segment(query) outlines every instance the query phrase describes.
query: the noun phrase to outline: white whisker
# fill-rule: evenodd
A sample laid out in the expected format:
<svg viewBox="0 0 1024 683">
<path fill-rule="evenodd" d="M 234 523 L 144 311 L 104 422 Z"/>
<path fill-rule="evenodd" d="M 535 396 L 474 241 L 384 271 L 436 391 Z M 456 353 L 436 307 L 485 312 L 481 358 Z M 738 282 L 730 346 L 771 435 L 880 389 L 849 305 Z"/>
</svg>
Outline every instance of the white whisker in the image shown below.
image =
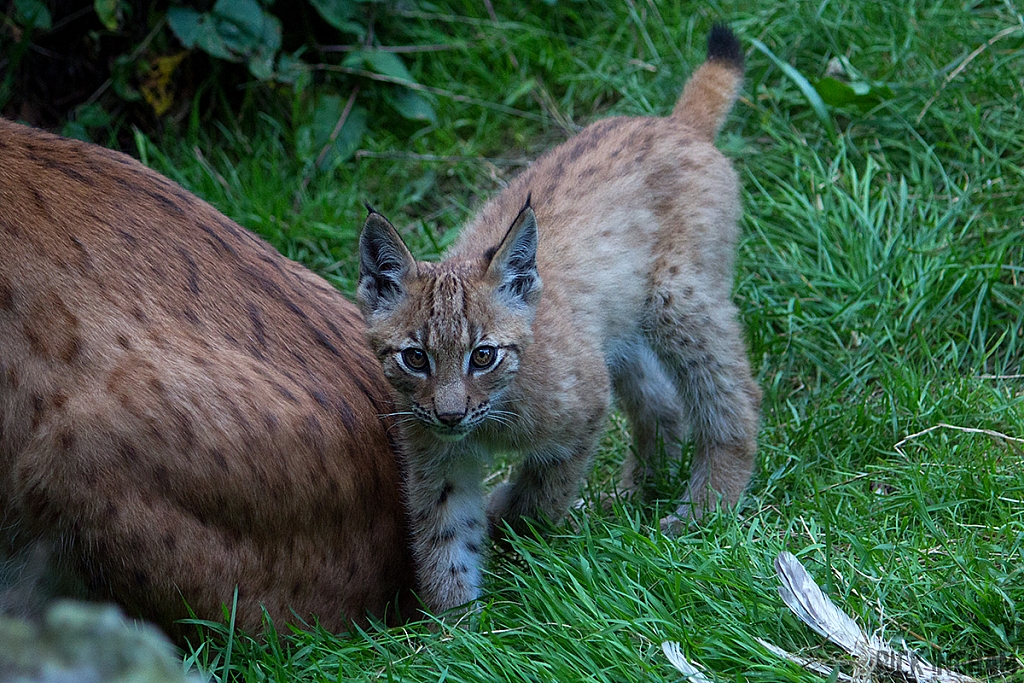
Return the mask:
<svg viewBox="0 0 1024 683">
<path fill-rule="evenodd" d="M 504 410 L 490 410 L 485 419 L 510 427 L 515 426 L 516 418 L 520 417 L 516 413 Z"/>
<path fill-rule="evenodd" d="M 400 420 L 396 420 L 393 424 L 388 427 L 387 432 L 390 432 L 394 428 L 410 422 L 414 422 L 418 419 L 414 416 L 410 416 L 413 414 L 409 412 L 410 417 L 405 417 Z"/>
<path fill-rule="evenodd" d="M 380 414 L 377 415 L 378 418 L 384 418 L 402 416 L 414 415 L 414 413 L 410 411 L 396 411 L 396 412 Z"/>
</svg>

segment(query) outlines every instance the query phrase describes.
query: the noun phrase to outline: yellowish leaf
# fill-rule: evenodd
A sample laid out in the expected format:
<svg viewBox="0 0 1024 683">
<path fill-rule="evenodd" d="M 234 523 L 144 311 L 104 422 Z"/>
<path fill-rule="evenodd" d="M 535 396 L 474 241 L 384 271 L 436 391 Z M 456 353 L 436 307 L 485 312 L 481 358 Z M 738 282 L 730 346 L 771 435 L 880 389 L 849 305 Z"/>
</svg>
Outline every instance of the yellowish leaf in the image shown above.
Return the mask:
<svg viewBox="0 0 1024 683">
<path fill-rule="evenodd" d="M 172 55 L 161 56 L 151 60 L 150 68 L 139 89 L 145 100 L 153 109 L 156 116 L 161 116 L 167 112 L 173 103 L 174 95 L 171 89 L 171 80 L 175 71 L 188 53 L 186 50 Z"/>
</svg>

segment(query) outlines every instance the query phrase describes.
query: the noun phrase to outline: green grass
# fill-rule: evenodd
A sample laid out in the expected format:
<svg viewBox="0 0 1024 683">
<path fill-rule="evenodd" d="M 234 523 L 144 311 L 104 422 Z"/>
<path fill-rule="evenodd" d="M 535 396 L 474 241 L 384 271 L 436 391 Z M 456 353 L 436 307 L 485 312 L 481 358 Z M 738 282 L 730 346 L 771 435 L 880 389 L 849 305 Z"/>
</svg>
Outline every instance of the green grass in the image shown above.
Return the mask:
<svg viewBox="0 0 1024 683">
<path fill-rule="evenodd" d="M 878 102 L 815 111 L 798 82 L 763 51 L 749 48 L 746 90 L 718 143 L 742 174 L 745 210 L 736 291 L 765 398 L 758 471 L 740 514 L 715 516 L 680 540 L 668 541 L 655 530 L 683 479 L 665 480 L 660 504 L 621 503 L 608 511 L 587 508 L 556 529 L 513 539 L 511 552 L 492 558 L 481 615 L 469 628 L 372 629 L 348 638 L 313 630 L 256 641 L 235 633 L 227 668 L 224 637 L 214 634 L 191 656 L 219 680 L 229 672 L 239 680 L 683 681 L 661 654 L 660 642 L 673 638 L 717 680 L 819 680 L 763 651 L 754 637 L 827 658 L 838 655 L 782 608 L 771 560 L 784 548 L 796 553 L 831 596 L 868 629 L 906 643 L 934 662 L 993 680 L 1024 681 L 1024 457 L 1021 443 L 945 426 L 908 438 L 940 423 L 1024 438 L 1024 333 L 1024 18 L 1012 2 L 712 2 L 498 3 L 494 23 L 482 3 L 451 1 L 396 17 L 408 44 L 446 44 L 457 48 L 409 58 L 416 81 L 489 106 L 434 94 L 437 125 L 415 126 L 364 100 L 375 123 L 359 158 L 313 176 L 295 201 L 311 161 L 298 136 L 306 112 L 301 96 L 290 113 L 272 114 L 139 145 L 150 162 L 351 294 L 356 272 L 355 241 L 367 200 L 392 218 L 422 257 L 435 257 L 480 201 L 498 190 L 526 160 L 567 137 L 567 131 L 608 114 L 667 114 L 685 78 L 700 61 L 709 25 L 725 19 L 749 47 L 754 39 L 812 83 L 838 62 L 850 77 L 890 88 Z M 585 493 L 589 500 L 608 490 L 628 446 L 620 420 L 614 422 Z"/>
</svg>

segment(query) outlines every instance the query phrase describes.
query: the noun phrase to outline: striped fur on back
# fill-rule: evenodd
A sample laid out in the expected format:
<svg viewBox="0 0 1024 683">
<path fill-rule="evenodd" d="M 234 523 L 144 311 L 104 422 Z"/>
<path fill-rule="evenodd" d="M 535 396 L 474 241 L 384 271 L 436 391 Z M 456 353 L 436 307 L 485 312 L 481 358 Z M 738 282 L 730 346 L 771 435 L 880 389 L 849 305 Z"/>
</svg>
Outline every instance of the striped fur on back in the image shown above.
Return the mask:
<svg viewBox="0 0 1024 683">
<path fill-rule="evenodd" d="M 399 598 L 411 609 L 413 580 L 396 462 L 383 415 L 392 412 L 386 383 L 362 335 L 363 322 L 356 308 L 325 282 L 175 184 L 124 155 L 0 120 L 0 455 L 0 552 L 10 558 L 44 557 L 43 568 L 81 596 L 114 601 L 176 634 L 190 607 L 199 618 L 219 621 L 238 588 L 236 623 L 247 630 L 260 629 L 263 607 L 277 623 L 314 618 L 331 630 L 384 611 Z M 0 596 L 26 605 L 24 580 Z"/>
</svg>

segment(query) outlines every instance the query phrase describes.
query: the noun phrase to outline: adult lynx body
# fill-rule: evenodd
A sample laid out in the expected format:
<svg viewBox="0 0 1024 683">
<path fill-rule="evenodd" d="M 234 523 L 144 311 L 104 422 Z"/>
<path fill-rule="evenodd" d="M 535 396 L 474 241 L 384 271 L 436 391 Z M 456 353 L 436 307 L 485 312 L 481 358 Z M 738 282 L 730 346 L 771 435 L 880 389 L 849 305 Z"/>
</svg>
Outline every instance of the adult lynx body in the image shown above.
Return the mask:
<svg viewBox="0 0 1024 683">
<path fill-rule="evenodd" d="M 363 338 L 359 312 L 326 283 L 170 181 L 121 154 L 0 120 L 0 552 L 22 558 L 39 548 L 53 571 L 79 585 L 87 596 L 113 600 L 175 632 L 175 620 L 188 616 L 186 601 L 199 618 L 219 620 L 238 588 L 237 624 L 245 629 L 260 628 L 262 605 L 277 622 L 315 618 L 333 630 L 410 596 L 413 581 L 395 459 L 381 415 L 391 412 L 386 382 Z M 6 591 L 9 604 L 19 593 Z"/>
<path fill-rule="evenodd" d="M 667 531 L 717 503 L 734 504 L 750 479 L 761 395 L 750 372 L 736 310 L 730 299 L 740 208 L 736 173 L 712 143 L 735 99 L 742 80 L 742 52 L 730 31 L 716 26 L 709 38 L 709 57 L 686 86 L 671 116 L 664 118 L 612 118 L 595 123 L 536 162 L 479 212 L 441 264 L 416 262 L 392 226 L 376 211 L 368 216 L 361 239 L 361 277 L 358 298 L 369 325 L 369 338 L 407 418 L 401 421 L 413 537 L 423 594 L 429 606 L 440 611 L 474 599 L 479 591 L 479 557 L 486 529 L 532 517 L 560 518 L 576 495 L 604 428 L 613 393 L 629 420 L 639 458 L 627 464 L 623 484 L 628 490 L 641 483 L 661 441 L 670 455 L 687 436 L 695 443 L 689 492 L 674 516 L 662 521 Z M 493 452 L 512 450 L 524 455 L 512 481 L 495 489 L 484 507 L 481 470 Z"/>
</svg>

